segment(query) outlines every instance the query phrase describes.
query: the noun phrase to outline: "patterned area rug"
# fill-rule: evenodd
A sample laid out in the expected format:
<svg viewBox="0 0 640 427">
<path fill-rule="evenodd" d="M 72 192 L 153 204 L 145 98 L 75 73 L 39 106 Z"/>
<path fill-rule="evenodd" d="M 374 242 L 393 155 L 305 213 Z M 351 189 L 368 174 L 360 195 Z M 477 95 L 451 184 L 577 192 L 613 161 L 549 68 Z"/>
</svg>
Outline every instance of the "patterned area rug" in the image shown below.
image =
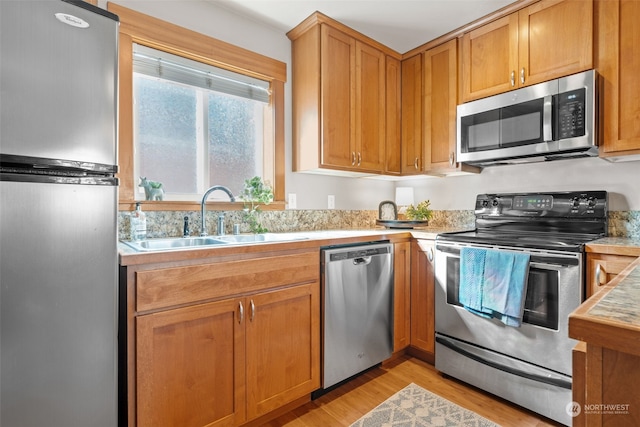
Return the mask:
<svg viewBox="0 0 640 427">
<path fill-rule="evenodd" d="M 399 426 L 406 427 L 435 427 L 446 426 L 457 427 L 462 426 L 497 427 L 498 425 L 482 417 L 412 383 L 389 398 L 367 414 L 351 425 L 351 427 L 395 427 Z"/>
</svg>

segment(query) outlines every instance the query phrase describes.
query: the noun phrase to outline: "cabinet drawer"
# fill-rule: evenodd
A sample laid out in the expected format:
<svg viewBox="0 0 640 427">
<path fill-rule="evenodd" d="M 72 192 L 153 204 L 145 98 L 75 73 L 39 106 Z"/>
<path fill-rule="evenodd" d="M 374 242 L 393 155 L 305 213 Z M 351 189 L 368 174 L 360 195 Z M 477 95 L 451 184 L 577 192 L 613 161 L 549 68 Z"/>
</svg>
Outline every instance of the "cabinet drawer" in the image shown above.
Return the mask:
<svg viewBox="0 0 640 427">
<path fill-rule="evenodd" d="M 187 304 L 257 291 L 279 286 L 320 280 L 320 257 L 316 251 L 306 253 L 188 266 L 136 272 L 136 311 L 140 312 Z"/>
</svg>

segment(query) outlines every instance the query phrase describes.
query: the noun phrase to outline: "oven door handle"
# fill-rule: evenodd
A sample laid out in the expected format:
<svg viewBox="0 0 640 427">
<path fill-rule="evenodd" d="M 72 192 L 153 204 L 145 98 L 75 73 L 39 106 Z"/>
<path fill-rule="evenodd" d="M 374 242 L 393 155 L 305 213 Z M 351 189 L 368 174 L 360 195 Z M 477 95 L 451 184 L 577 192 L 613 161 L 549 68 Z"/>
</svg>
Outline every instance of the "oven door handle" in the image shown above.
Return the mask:
<svg viewBox="0 0 640 427">
<path fill-rule="evenodd" d="M 576 257 L 564 257 L 551 255 L 537 254 L 530 254 L 530 263 L 539 267 L 550 266 L 559 266 L 564 267 L 577 266 L 580 264 L 580 260 Z M 461 247 L 453 247 L 442 245 L 436 245 L 436 251 L 452 254 L 454 256 L 459 257 Z"/>
<path fill-rule="evenodd" d="M 535 381 L 563 388 L 571 390 L 572 386 L 571 382 L 563 379 L 544 376 L 535 374 L 511 367 L 505 366 L 496 362 L 489 360 L 467 351 L 459 347 L 450 341 L 440 336 L 436 336 L 436 342 L 441 344 L 466 357 L 493 368 L 521 377 Z"/>
</svg>

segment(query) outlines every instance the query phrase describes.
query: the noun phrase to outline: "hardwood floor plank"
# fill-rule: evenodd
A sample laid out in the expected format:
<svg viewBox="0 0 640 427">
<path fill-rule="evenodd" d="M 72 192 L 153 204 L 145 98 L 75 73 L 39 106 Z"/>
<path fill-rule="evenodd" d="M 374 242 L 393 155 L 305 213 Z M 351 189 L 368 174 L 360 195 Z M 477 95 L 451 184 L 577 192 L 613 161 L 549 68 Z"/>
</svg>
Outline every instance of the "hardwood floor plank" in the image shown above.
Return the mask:
<svg viewBox="0 0 640 427">
<path fill-rule="evenodd" d="M 348 382 L 299 408 L 272 421 L 266 427 L 339 427 L 348 426 L 367 413 L 392 395 L 412 382 L 448 400 L 472 411 L 502 426 L 533 427 L 559 426 L 559 424 L 454 379 L 441 375 L 432 365 L 412 357 L 405 356 L 366 372 Z"/>
</svg>

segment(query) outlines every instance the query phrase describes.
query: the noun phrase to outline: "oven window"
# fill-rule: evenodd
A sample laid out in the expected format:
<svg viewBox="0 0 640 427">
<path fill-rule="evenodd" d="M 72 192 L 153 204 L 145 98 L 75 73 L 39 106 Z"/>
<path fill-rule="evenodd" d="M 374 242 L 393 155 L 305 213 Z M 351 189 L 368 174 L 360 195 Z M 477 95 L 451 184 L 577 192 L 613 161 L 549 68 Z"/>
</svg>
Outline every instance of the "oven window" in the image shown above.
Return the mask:
<svg viewBox="0 0 640 427">
<path fill-rule="evenodd" d="M 531 266 L 529 272 L 523 319 L 523 323 L 534 325 L 554 330 L 558 330 L 559 305 L 559 271 L 551 269 L 544 269 Z M 447 256 L 446 300 L 448 304 L 462 307 L 459 301 L 460 267 L 460 257 Z"/>
</svg>

